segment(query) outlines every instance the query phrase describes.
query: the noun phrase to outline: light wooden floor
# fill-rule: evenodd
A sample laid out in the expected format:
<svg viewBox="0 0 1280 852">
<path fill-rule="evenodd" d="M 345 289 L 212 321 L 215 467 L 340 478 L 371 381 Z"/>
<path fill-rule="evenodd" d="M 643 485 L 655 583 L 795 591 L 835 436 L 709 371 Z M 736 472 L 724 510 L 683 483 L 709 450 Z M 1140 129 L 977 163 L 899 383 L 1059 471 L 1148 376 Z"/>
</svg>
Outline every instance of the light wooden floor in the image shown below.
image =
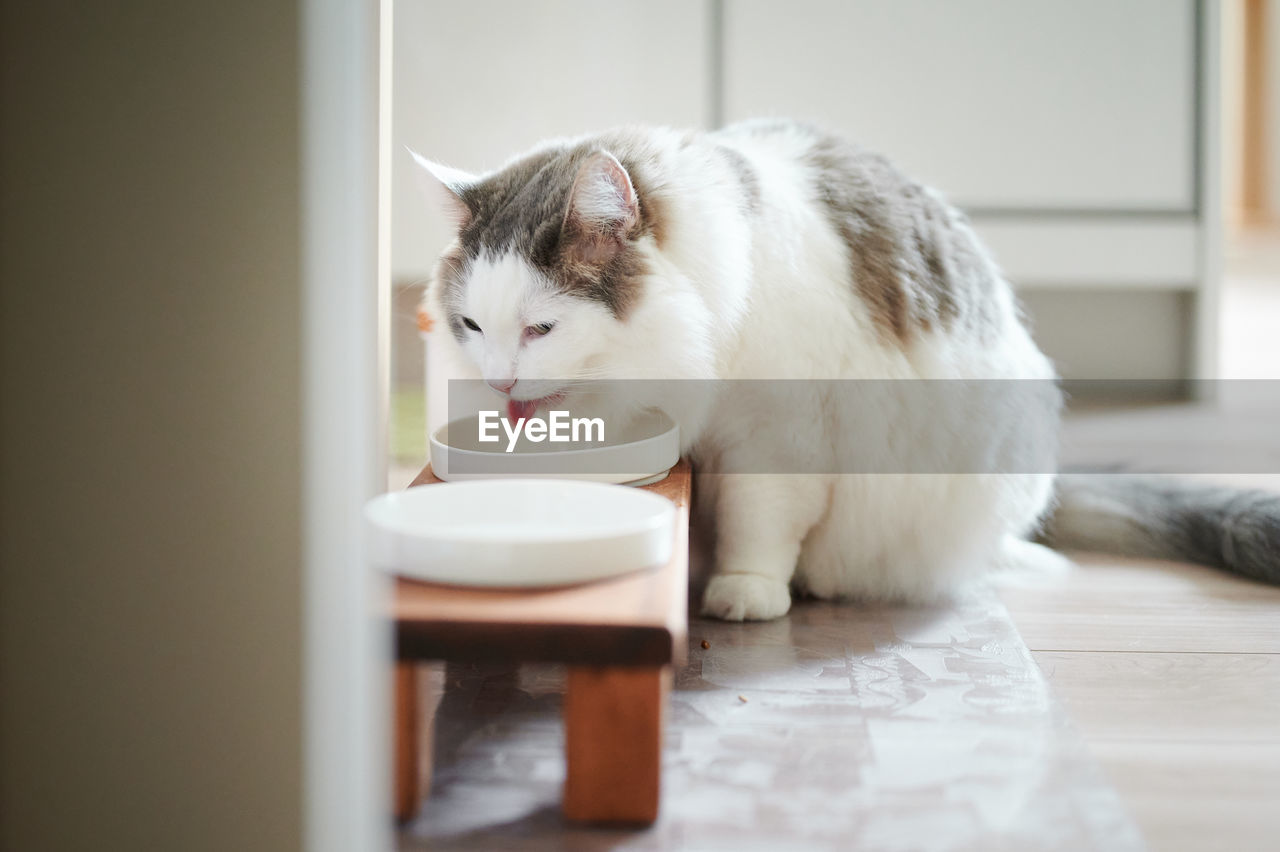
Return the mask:
<svg viewBox="0 0 1280 852">
<path fill-rule="evenodd" d="M 1280 591 L 1196 566 L 1081 556 L 1079 570 L 1033 587 L 1004 589 L 1003 598 L 1036 661 L 1155 850 L 1280 849 Z"/>
</svg>

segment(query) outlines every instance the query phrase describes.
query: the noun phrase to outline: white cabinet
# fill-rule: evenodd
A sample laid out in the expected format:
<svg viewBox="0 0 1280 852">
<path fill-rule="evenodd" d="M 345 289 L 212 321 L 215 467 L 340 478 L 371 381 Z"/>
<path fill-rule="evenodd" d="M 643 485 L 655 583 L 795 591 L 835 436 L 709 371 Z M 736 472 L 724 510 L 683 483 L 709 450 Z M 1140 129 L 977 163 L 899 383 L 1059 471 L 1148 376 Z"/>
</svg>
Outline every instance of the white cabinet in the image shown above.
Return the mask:
<svg viewBox="0 0 1280 852">
<path fill-rule="evenodd" d="M 1192 210 L 1195 195 L 1196 9 L 1193 0 L 835 0 L 727 0 L 724 9 L 724 119 L 778 114 L 815 120 L 889 156 L 914 176 L 938 187 L 965 208 Z"/>
<path fill-rule="evenodd" d="M 1218 209 L 1215 153 L 1217 3 L 1210 0 L 921 0 L 724 0 L 720 17 L 723 63 L 721 114 L 726 121 L 778 114 L 812 120 L 888 156 L 913 176 L 940 189 L 966 211 L 1024 298 L 1042 344 L 1067 377 L 1179 379 L 1214 375 Z"/>
<path fill-rule="evenodd" d="M 1216 154 L 1217 0 L 577 0 L 514 1 L 397 0 L 394 28 L 393 268 L 398 283 L 424 279 L 447 236 L 442 220 L 417 194 L 404 144 L 461 169 L 489 169 L 541 139 L 637 121 L 699 128 L 762 114 L 815 120 L 890 158 L 964 207 L 1027 302 L 1040 338 L 1068 377 L 1181 379 L 1214 375 L 1218 209 Z"/>
</svg>

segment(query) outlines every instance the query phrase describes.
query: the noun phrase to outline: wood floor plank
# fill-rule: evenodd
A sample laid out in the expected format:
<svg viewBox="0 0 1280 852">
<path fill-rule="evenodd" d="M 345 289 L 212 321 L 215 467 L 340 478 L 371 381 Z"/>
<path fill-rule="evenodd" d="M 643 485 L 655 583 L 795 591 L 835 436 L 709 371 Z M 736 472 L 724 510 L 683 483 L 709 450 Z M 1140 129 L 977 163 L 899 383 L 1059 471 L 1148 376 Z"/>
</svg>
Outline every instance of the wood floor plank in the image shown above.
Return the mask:
<svg viewBox="0 0 1280 852">
<path fill-rule="evenodd" d="M 1280 653 L 1280 589 L 1200 566 L 1092 555 L 1077 557 L 1078 569 L 1033 585 L 1002 589 L 1002 596 L 1029 647 L 1033 650 L 1222 652 L 1227 653 Z"/>
<path fill-rule="evenodd" d="M 1257 654 L 1040 651 L 1032 654 L 1054 691 L 1087 739 L 1103 738 L 1129 741 L 1167 741 L 1205 744 L 1239 742 L 1269 742 L 1280 746 L 1280 655 Z"/>
<path fill-rule="evenodd" d="M 1078 567 L 1068 573 L 1002 591 L 1002 597 L 1045 676 L 1154 850 L 1269 849 L 1280 834 L 1280 810 L 1274 806 L 1280 783 L 1280 590 L 1195 565 L 1077 554 Z"/>
<path fill-rule="evenodd" d="M 1098 740 L 1090 743 L 1090 749 L 1137 822 L 1153 852 L 1202 852 L 1206 850 L 1258 850 L 1274 848 L 1280 835 L 1280 808 L 1276 808 L 1276 791 L 1280 789 L 1280 743 L 1204 743 L 1151 740 L 1143 741 Z"/>
</svg>

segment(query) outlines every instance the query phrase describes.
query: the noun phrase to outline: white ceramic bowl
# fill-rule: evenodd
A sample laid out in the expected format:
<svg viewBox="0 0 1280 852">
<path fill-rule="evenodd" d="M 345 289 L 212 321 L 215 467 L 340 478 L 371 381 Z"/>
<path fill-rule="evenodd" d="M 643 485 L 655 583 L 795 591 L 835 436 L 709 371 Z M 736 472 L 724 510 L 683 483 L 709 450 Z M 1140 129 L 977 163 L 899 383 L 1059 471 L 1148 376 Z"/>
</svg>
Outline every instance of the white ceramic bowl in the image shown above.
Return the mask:
<svg viewBox="0 0 1280 852">
<path fill-rule="evenodd" d="M 675 507 L 671 500 L 643 490 L 553 478 L 434 484 L 381 495 L 366 504 L 365 515 L 370 528 L 371 559 L 376 566 L 400 575 L 456 585 L 512 587 L 533 587 L 579 583 L 666 564 L 670 560 L 673 546 Z"/>
<path fill-rule="evenodd" d="M 662 478 L 679 459 L 679 426 L 665 413 L 654 410 L 646 412 L 615 433 L 606 430 L 604 442 L 589 444 L 581 442 L 571 445 L 529 442 L 522 437 L 512 452 L 506 452 L 507 436 L 499 429 L 500 440 L 494 444 L 479 441 L 478 417 L 473 416 L 452 421 L 434 432 L 430 441 L 430 457 L 433 471 L 440 479 L 451 481 L 519 477 L 547 477 L 609 483 L 645 484 Z"/>
</svg>

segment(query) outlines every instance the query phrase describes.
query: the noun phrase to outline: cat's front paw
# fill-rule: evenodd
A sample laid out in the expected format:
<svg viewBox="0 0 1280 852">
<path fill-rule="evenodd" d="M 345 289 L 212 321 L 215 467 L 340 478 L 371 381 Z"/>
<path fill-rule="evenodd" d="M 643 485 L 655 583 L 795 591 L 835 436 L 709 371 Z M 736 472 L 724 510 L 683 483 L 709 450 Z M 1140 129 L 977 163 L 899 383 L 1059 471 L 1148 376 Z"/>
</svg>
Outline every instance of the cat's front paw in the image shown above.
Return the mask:
<svg viewBox="0 0 1280 852">
<path fill-rule="evenodd" d="M 786 583 L 756 574 L 718 574 L 712 577 L 703 595 L 702 615 L 730 621 L 754 620 L 761 621 L 777 618 L 787 613 L 791 604 L 790 592 Z"/>
</svg>

